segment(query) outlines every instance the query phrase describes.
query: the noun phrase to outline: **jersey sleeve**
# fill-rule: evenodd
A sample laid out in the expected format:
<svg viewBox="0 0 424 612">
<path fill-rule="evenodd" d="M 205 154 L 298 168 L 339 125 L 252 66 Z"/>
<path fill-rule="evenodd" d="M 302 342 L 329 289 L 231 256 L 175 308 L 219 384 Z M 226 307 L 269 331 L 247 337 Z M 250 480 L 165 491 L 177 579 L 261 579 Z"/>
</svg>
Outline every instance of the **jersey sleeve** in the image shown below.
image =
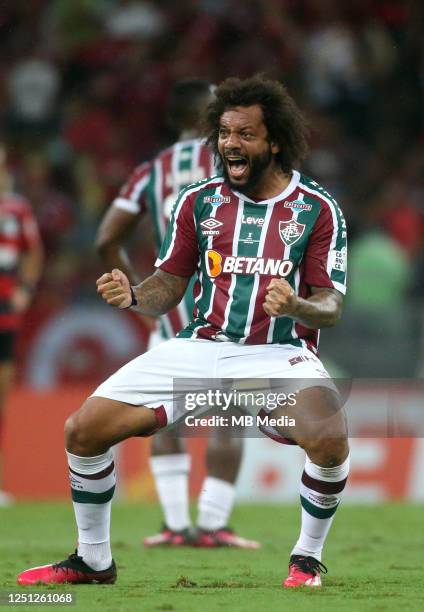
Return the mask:
<svg viewBox="0 0 424 612">
<path fill-rule="evenodd" d="M 113 206 L 120 209 L 135 215 L 146 212 L 146 193 L 151 177 L 152 164 L 149 162 L 145 162 L 136 168 L 129 177 L 120 190 L 119 195 L 113 200 L 112 205 Z"/>
<path fill-rule="evenodd" d="M 333 201 L 327 201 L 322 205 L 320 213 L 310 236 L 304 259 L 304 280 L 309 286 L 335 288 L 343 294 L 346 294 L 347 250 L 347 231 L 345 219 L 338 205 Z"/>
<path fill-rule="evenodd" d="M 198 266 L 199 254 L 199 248 L 195 226 L 193 210 L 193 200 L 186 190 L 183 190 L 175 203 L 167 229 L 155 266 L 167 272 L 180 276 L 188 277 L 192 276 Z"/>
</svg>

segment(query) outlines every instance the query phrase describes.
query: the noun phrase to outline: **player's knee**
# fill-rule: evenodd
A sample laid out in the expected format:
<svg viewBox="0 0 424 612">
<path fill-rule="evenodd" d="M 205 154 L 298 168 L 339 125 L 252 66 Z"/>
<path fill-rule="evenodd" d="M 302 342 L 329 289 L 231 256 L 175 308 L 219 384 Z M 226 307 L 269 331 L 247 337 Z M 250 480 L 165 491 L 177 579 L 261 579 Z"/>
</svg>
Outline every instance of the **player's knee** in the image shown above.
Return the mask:
<svg viewBox="0 0 424 612">
<path fill-rule="evenodd" d="M 313 463 L 315 463 L 324 467 L 334 467 L 342 464 L 345 460 L 349 453 L 349 448 L 347 438 L 319 438 L 311 440 L 311 439 L 299 441 L 299 445 L 303 448 Z"/>
<path fill-rule="evenodd" d="M 79 411 L 69 416 L 65 423 L 65 442 L 66 448 L 69 452 L 79 456 L 84 456 L 90 453 L 90 442 L 91 436 L 84 424 L 84 420 Z"/>
</svg>

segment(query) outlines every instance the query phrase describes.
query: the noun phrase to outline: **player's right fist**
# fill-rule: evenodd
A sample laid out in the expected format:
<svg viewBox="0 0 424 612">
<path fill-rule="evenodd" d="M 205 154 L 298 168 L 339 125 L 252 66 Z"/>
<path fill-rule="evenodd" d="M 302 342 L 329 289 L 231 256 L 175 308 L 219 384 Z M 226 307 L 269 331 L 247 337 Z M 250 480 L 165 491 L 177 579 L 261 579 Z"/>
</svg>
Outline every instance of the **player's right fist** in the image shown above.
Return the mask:
<svg viewBox="0 0 424 612">
<path fill-rule="evenodd" d="M 114 269 L 111 273 L 105 273 L 96 281 L 97 291 L 108 304 L 121 309 L 128 308 L 132 302 L 132 298 L 129 280 L 125 274 L 118 269 Z"/>
</svg>

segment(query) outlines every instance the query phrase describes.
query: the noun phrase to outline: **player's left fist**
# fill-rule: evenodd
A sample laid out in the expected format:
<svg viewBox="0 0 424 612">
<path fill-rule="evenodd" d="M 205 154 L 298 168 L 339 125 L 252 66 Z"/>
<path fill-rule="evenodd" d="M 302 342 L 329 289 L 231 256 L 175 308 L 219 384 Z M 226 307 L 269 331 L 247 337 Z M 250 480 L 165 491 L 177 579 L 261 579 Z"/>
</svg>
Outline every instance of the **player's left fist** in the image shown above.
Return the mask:
<svg viewBox="0 0 424 612">
<path fill-rule="evenodd" d="M 290 316 L 294 314 L 298 306 L 298 298 L 293 289 L 287 281 L 283 279 L 272 279 L 267 288 L 267 292 L 263 306 L 266 313 L 270 316 L 276 317 L 286 315 Z"/>
</svg>

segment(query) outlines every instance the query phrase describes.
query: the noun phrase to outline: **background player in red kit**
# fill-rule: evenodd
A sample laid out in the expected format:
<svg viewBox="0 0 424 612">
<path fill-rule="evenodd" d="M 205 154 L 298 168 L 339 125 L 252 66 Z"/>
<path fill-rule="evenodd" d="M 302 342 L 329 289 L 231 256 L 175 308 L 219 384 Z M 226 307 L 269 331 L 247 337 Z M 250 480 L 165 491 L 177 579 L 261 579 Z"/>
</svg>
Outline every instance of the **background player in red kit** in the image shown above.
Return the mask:
<svg viewBox="0 0 424 612">
<path fill-rule="evenodd" d="M 145 213 L 149 214 L 155 237 L 155 245 L 158 253 L 164 238 L 172 208 L 181 190 L 189 184 L 203 179 L 215 173 L 213 155 L 199 133 L 199 117 L 213 98 L 211 83 L 198 79 L 186 79 L 175 84 L 170 94 L 168 113 L 170 124 L 180 134 L 177 142 L 158 154 L 156 158 L 137 167 L 122 188 L 119 195 L 111 204 L 98 230 L 97 247 L 104 263 L 109 269 L 118 268 L 125 272 L 133 285 L 140 280 L 123 247 L 130 234 L 134 234 L 140 219 Z M 206 457 L 208 474 L 203 483 L 198 504 L 197 529 L 192 533 L 189 506 L 188 482 L 190 467 L 190 457 L 176 432 L 162 432 L 152 439 L 150 465 L 166 523 L 161 532 L 144 540 L 146 546 L 194 544 L 198 546 L 235 546 L 245 548 L 259 548 L 259 543 L 237 536 L 227 525 L 235 499 L 235 484 L 242 456 L 242 439 L 231 436 L 221 429 L 217 429 L 209 435 Z M 177 307 L 161 317 L 159 328 L 150 335 L 149 349 L 174 336 L 190 322 L 194 306 L 191 282 L 184 298 Z"/>
<path fill-rule="evenodd" d="M 79 536 L 78 551 L 63 562 L 27 570 L 18 576 L 18 584 L 70 582 L 115 582 L 117 569 L 111 555 L 109 533 L 111 499 L 116 485 L 111 446 L 131 436 L 152 434 L 161 428 L 183 420 L 187 412 L 174 396 L 173 379 L 243 379 L 277 378 L 282 384 L 296 378 L 295 430 L 279 425 L 266 431 L 275 439 L 288 436 L 304 449 L 307 457 L 300 485 L 302 513 L 301 533 L 290 556 L 289 573 L 283 587 L 320 586 L 321 553 L 349 473 L 349 452 L 345 419 L 335 387 L 317 355 L 318 329 L 338 324 L 341 314 L 346 275 L 346 227 L 339 206 L 322 187 L 293 168 L 306 152 L 305 121 L 293 100 L 280 83 L 257 76 L 247 80 L 227 79 L 217 88 L 215 101 L 208 107 L 206 120 L 210 142 L 223 165 L 223 176 L 212 177 L 184 189 L 177 200 L 156 265 L 158 271 L 134 288 L 124 273 L 116 269 L 97 280 L 97 290 L 110 305 L 120 308 L 134 307 L 144 314 L 156 316 L 171 309 L 182 299 L 192 274 L 198 275 L 194 291 L 196 306 L 192 322 L 174 338 L 133 360 L 105 381 L 66 423 L 66 440 L 73 501 Z M 280 406 L 271 413 L 277 417 L 286 411 Z"/>
<path fill-rule="evenodd" d="M 11 192 L 11 179 L 6 163 L 6 151 L 0 143 L 0 486 L 1 484 L 1 444 L 2 416 L 6 402 L 7 394 L 13 379 L 15 358 L 15 344 L 21 321 L 22 316 L 30 304 L 42 270 L 42 249 L 37 225 L 28 202 L 20 196 Z M 0 505 L 9 503 L 10 498 L 6 493 L 0 490 Z"/>
</svg>

